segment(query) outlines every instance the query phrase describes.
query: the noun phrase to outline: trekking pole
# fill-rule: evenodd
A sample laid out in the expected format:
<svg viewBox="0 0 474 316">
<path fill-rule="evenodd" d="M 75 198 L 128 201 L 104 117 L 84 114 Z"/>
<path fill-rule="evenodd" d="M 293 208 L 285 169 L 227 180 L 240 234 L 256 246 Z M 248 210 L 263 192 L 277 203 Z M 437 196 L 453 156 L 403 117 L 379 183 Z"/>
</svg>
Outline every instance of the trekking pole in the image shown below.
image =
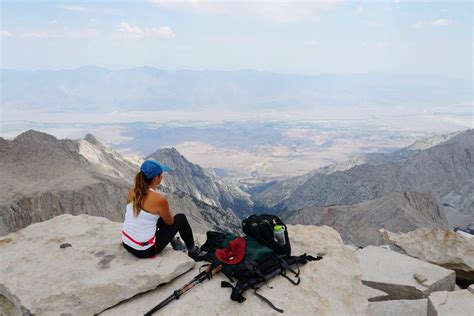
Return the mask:
<svg viewBox="0 0 474 316">
<path fill-rule="evenodd" d="M 144 316 L 150 316 L 157 311 L 173 301 L 174 299 L 178 300 L 180 297 L 182 295 L 199 283 L 202 283 L 205 279 L 210 279 L 217 273 L 222 269 L 222 265 L 217 266 L 213 270 L 210 264 L 205 270 L 200 273 L 182 287 L 180 289 L 176 290 L 168 297 L 153 308 L 144 314 Z"/>
</svg>

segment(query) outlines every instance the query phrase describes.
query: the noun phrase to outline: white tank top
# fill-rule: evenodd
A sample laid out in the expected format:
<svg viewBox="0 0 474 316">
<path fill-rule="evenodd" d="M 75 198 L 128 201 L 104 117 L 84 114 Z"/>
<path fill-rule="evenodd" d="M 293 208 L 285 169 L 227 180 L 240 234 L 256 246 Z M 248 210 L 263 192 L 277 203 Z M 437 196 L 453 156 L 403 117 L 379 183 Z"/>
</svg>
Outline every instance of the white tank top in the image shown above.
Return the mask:
<svg viewBox="0 0 474 316">
<path fill-rule="evenodd" d="M 125 218 L 122 229 L 125 233 L 136 241 L 141 242 L 146 242 L 150 240 L 155 236 L 156 230 L 156 225 L 158 220 L 160 216 L 155 214 L 150 213 L 142 209 L 137 216 L 134 215 L 133 210 L 133 202 L 127 204 L 126 209 Z M 145 250 L 155 245 L 153 244 L 149 244 L 142 246 L 134 242 L 127 237 L 122 233 L 122 241 L 127 245 L 137 250 Z"/>
</svg>

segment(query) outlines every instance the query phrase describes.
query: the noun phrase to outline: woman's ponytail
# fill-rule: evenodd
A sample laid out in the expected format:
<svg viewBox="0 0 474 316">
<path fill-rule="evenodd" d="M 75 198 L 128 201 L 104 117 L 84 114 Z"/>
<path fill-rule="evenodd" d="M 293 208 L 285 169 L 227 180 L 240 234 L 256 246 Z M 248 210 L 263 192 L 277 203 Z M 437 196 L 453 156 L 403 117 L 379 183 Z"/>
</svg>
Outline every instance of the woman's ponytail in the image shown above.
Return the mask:
<svg viewBox="0 0 474 316">
<path fill-rule="evenodd" d="M 149 183 L 152 181 L 147 180 L 142 172 L 138 172 L 136 176 L 135 177 L 134 194 L 133 199 L 133 207 L 134 215 L 137 216 L 143 207 L 144 200 L 147 194 L 149 187 Z"/>
</svg>

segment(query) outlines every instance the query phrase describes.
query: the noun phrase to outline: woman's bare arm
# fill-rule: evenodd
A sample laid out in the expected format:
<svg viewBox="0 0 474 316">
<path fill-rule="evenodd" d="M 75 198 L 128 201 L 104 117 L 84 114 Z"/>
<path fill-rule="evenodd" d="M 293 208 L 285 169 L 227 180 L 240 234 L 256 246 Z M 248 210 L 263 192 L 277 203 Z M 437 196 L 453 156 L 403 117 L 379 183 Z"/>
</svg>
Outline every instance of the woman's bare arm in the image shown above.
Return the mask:
<svg viewBox="0 0 474 316">
<path fill-rule="evenodd" d="M 171 213 L 167 199 L 164 197 L 160 196 L 157 200 L 157 206 L 158 212 L 160 216 L 163 220 L 165 224 L 170 225 L 174 224 L 174 217 Z"/>
</svg>

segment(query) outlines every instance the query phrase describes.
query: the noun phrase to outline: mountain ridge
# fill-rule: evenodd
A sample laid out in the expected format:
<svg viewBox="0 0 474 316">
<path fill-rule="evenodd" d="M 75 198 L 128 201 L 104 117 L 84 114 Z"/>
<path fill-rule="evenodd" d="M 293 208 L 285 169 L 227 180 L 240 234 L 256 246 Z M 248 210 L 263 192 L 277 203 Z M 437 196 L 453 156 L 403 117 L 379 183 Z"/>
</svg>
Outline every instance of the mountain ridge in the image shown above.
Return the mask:
<svg viewBox="0 0 474 316">
<path fill-rule="evenodd" d="M 339 231 L 345 243 L 361 247 L 372 245 L 383 245 L 386 241 L 379 235 L 379 229 L 384 228 L 390 231 L 401 232 L 405 233 L 421 227 L 448 229 L 448 223 L 439 200 L 432 193 L 422 193 L 407 191 L 395 191 L 383 196 L 351 205 L 309 206 L 298 210 L 285 212 L 280 216 L 290 224 L 319 225 L 327 225 Z"/>
<path fill-rule="evenodd" d="M 248 216 L 252 213 L 253 203 L 250 199 L 248 194 L 237 187 L 228 184 L 217 176 L 213 171 L 203 168 L 196 164 L 190 162 L 173 147 L 157 150 L 146 158 L 152 158 L 170 166 L 174 169 L 172 172 L 175 177 L 165 177 L 164 182 L 168 187 L 175 188 L 179 185 L 181 190 L 190 194 L 198 197 L 209 204 L 213 204 L 224 209 L 231 209 L 241 218 Z"/>
<path fill-rule="evenodd" d="M 103 144 L 91 134 L 87 134 L 84 138 L 75 140 L 65 139 L 60 140 L 51 135 L 33 130 L 27 130 L 10 141 L 0 138 L 0 172 L 6 181 L 0 182 L 0 196 L 2 201 L 0 205 L 0 236 L 39 221 L 43 221 L 64 213 L 103 216 L 115 221 L 123 221 L 125 198 L 132 184 L 141 162 L 123 156 Z M 162 187 L 166 193 L 173 212 L 182 212 L 190 216 L 190 221 L 197 231 L 220 230 L 227 228 L 233 231 L 239 227 L 239 219 L 230 208 L 224 209 L 217 203 L 199 193 L 199 190 L 180 190 L 184 185 L 177 180 L 174 187 L 168 188 Z M 176 176 L 166 175 L 171 181 Z M 189 180 L 188 186 L 193 187 L 193 182 Z"/>
<path fill-rule="evenodd" d="M 301 178 L 296 177 L 286 182 L 275 182 L 252 196 L 255 203 L 264 209 L 276 212 L 295 210 L 310 206 L 324 206 L 338 204 L 349 205 L 380 197 L 395 190 L 401 191 L 406 190 L 421 192 L 432 192 L 438 195 L 444 206 L 449 205 L 450 209 L 445 212 L 452 227 L 461 224 L 467 225 L 474 220 L 474 214 L 471 207 L 474 198 L 468 194 L 474 190 L 474 162 L 473 158 L 474 146 L 474 130 L 470 129 L 453 136 L 431 147 L 421 150 L 417 149 L 408 155 L 406 159 L 397 159 L 381 164 L 372 165 L 368 163 L 357 165 L 349 169 L 326 174 L 314 172 L 306 175 Z"/>
</svg>

